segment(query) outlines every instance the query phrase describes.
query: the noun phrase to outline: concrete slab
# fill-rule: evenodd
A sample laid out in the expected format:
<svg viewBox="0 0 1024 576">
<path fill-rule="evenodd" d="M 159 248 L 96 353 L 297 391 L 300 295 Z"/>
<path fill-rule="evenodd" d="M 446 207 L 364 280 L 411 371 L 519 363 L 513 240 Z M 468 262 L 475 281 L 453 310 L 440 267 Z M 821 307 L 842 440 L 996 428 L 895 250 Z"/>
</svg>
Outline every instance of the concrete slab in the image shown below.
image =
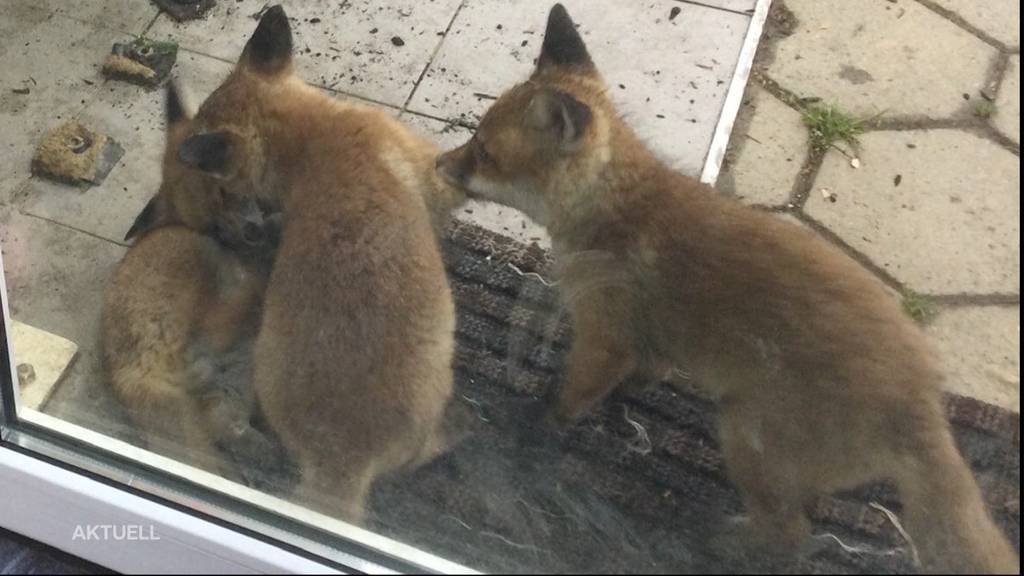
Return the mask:
<svg viewBox="0 0 1024 576">
<path fill-rule="evenodd" d="M 460 4 L 460 0 L 437 0 L 427 3 L 412 0 L 384 3 L 372 0 L 354 0 L 347 2 L 294 0 L 282 2 L 291 20 L 298 57 L 296 62 L 299 75 L 311 83 L 400 107 L 404 105 L 414 86 L 443 38 L 443 34 Z M 149 36 L 159 39 L 170 38 L 187 48 L 235 62 L 258 22 L 253 16 L 268 4 L 263 0 L 245 0 L 241 2 L 220 2 L 204 20 L 179 23 L 162 14 L 150 31 Z"/>
<path fill-rule="evenodd" d="M 766 91 L 751 85 L 748 89 L 747 101 L 740 112 L 740 118 L 734 131 L 729 163 L 719 179 L 717 187 L 722 192 L 736 196 L 746 203 L 768 206 L 783 206 L 787 204 L 809 151 L 808 132 L 802 121 L 801 114 L 784 104 Z"/>
<path fill-rule="evenodd" d="M 13 321 L 9 332 L 12 344 L 12 358 L 17 369 L 18 379 L 19 407 L 40 410 L 50 398 L 77 355 L 78 346 L 69 340 L 18 321 Z"/>
<path fill-rule="evenodd" d="M 70 2 L 59 0 L 48 0 L 48 3 L 56 6 L 58 14 L 98 26 L 108 28 L 135 35 L 142 35 L 160 10 L 150 0 L 91 0 L 87 2 Z"/>
<path fill-rule="evenodd" d="M 123 255 L 124 248 L 56 224 L 0 207 L 0 235 L 11 314 L 14 319 L 66 338 L 79 347 L 79 357 L 67 372 L 47 404 L 47 412 L 102 432 L 124 432 L 118 427 L 117 406 L 104 385 L 98 353 L 98 329 L 102 303 L 102 292 L 117 263 Z"/>
<path fill-rule="evenodd" d="M 959 112 L 970 114 L 962 95 L 976 95 L 985 85 L 987 71 L 996 53 L 994 49 L 963 29 L 916 2 L 850 2 L 846 0 L 787 0 L 786 4 L 799 23 L 794 33 L 778 42 L 769 76 L 801 97 L 818 97 L 837 104 L 846 111 L 865 118 L 874 114 L 947 117 Z"/>
<path fill-rule="evenodd" d="M 609 93 L 634 128 L 675 167 L 691 175 L 699 176 L 750 18 L 740 14 L 689 4 L 661 1 L 640 4 L 624 2 L 596 3 L 577 0 L 565 2 L 611 89 Z M 497 0 L 482 0 L 465 5 L 409 105 L 410 110 L 441 118 L 462 118 L 474 123 L 497 95 L 528 76 L 540 47 L 550 1 L 532 0 L 513 3 Z M 672 22 L 667 16 L 674 5 L 682 10 Z"/>
<path fill-rule="evenodd" d="M 12 318 L 69 339 L 83 348 L 94 348 L 102 298 L 102 291 L 116 264 L 124 252 L 124 248 L 51 222 L 18 213 L 8 208 L 0 208 L 0 244 L 2 248 Z"/>
<path fill-rule="evenodd" d="M 1018 157 L 996 144 L 971 133 L 954 130 L 872 132 L 862 137 L 861 169 L 853 169 L 845 156 L 832 151 L 826 156 L 805 208 L 806 213 L 826 226 L 897 279 L 920 293 L 1020 293 L 1019 194 L 1020 166 Z M 835 202 L 828 201 L 818 192 L 825 187 L 834 194 Z"/>
<path fill-rule="evenodd" d="M 15 191 L 22 187 L 30 175 L 30 161 L 36 145 L 45 131 L 76 114 L 90 100 L 102 81 L 98 71 L 103 59 L 113 43 L 128 38 L 124 34 L 103 29 L 96 29 L 77 21 L 51 14 L 46 10 L 19 9 L 11 12 L 18 19 L 4 17 L 0 23 L 0 56 L 4 64 L 0 67 L 0 124 L 4 129 L 4 140 L 0 147 L 0 165 L 3 169 L 0 185 L 0 204 L 9 203 Z"/>
<path fill-rule="evenodd" d="M 527 244 L 536 243 L 545 248 L 550 248 L 550 238 L 545 229 L 534 222 L 519 211 L 495 203 L 472 200 L 456 211 L 455 217 L 461 220 L 473 223 Z M 442 150 L 449 150 L 466 142 L 473 134 L 469 129 L 412 113 L 406 111 L 400 119 L 419 134 L 436 142 Z"/>
<path fill-rule="evenodd" d="M 119 82 L 107 82 L 78 118 L 87 125 L 116 139 L 126 151 L 121 161 L 101 184 L 85 190 L 32 177 L 20 197 L 19 208 L 26 213 L 52 220 L 115 242 L 120 242 L 136 217 L 158 188 L 161 180 L 161 166 L 165 143 L 163 122 L 164 90 L 147 91 L 136 86 Z M 231 65 L 209 57 L 181 52 L 175 72 L 191 94 L 190 99 L 196 107 L 230 73 Z"/>
<path fill-rule="evenodd" d="M 994 125 L 1002 134 L 1019 144 L 1020 140 L 1020 55 L 1015 55 L 1010 58 L 999 93 L 996 103 L 996 112 L 993 118 Z"/>
<path fill-rule="evenodd" d="M 946 374 L 944 385 L 949 391 L 981 400 L 1020 413 L 1020 307 L 972 307 L 943 309 L 926 331 L 937 352 Z"/>
<path fill-rule="evenodd" d="M 1020 3 L 1015 0 L 989 0 L 982 2 L 975 0 L 930 0 L 936 5 L 961 17 L 964 21 L 1010 47 L 1020 47 Z"/>
</svg>

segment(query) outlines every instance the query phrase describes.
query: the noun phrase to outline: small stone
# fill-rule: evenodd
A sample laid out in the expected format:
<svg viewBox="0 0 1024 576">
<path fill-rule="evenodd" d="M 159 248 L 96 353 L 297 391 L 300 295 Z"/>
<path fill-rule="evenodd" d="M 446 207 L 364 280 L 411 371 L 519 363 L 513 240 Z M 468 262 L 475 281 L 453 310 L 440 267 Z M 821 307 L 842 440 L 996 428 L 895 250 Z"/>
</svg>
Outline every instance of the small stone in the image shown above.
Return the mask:
<svg viewBox="0 0 1024 576">
<path fill-rule="evenodd" d="M 36 380 L 36 375 L 33 365 L 26 363 L 22 363 L 17 366 L 17 373 L 20 387 L 26 387 L 31 384 Z"/>
<path fill-rule="evenodd" d="M 391 42 L 394 46 L 399 47 L 404 46 L 405 42 L 402 38 L 398 36 L 395 36 L 391 38 Z"/>
<path fill-rule="evenodd" d="M 669 17 L 669 21 L 671 21 L 675 19 L 680 13 L 681 12 L 681 8 L 677 6 L 674 6 L 670 11 Z"/>
<path fill-rule="evenodd" d="M 861 167 L 861 163 L 859 159 L 855 157 L 850 160 L 850 164 L 854 169 L 858 169 Z"/>
</svg>

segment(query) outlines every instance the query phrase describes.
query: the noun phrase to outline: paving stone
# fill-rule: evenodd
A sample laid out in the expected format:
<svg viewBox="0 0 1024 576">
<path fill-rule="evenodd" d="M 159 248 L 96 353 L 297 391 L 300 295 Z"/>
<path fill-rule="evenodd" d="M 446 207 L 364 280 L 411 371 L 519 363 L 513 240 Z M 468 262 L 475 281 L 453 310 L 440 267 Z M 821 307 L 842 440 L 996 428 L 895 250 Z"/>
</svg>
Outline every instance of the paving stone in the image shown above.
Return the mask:
<svg viewBox="0 0 1024 576">
<path fill-rule="evenodd" d="M 33 177 L 20 196 L 19 208 L 26 213 L 52 220 L 115 242 L 120 242 L 141 210 L 158 189 L 161 181 L 161 167 L 165 145 L 164 114 L 164 90 L 147 91 L 128 83 L 108 82 L 80 115 L 80 120 L 93 129 L 111 136 L 123 146 L 125 152 L 119 163 L 102 183 L 85 190 Z M 209 57 L 188 53 L 180 53 L 176 73 L 189 95 L 186 99 L 193 110 L 230 73 L 231 65 Z"/>
<path fill-rule="evenodd" d="M 0 123 L 5 133 L 0 147 L 0 165 L 3 169 L 0 185 L 0 204 L 8 203 L 15 192 L 23 186 L 30 174 L 30 162 L 35 148 L 43 133 L 61 122 L 74 116 L 96 93 L 102 81 L 98 69 L 114 41 L 122 41 L 129 38 L 122 33 L 90 27 L 77 21 L 54 15 L 44 10 L 16 8 L 0 19 L 0 114 Z"/>
<path fill-rule="evenodd" d="M 828 152 L 805 207 L 805 212 L 909 287 L 921 293 L 1019 293 L 1020 272 L 1019 215 L 1019 158 L 993 142 L 970 133 L 953 130 L 873 132 L 862 136 L 861 169 L 853 169 L 845 155 Z M 834 193 L 835 202 L 827 201 L 819 191 L 824 188 Z"/>
<path fill-rule="evenodd" d="M 764 90 L 751 85 L 748 89 L 748 102 L 740 113 L 741 119 L 733 133 L 732 159 L 718 180 L 717 189 L 733 195 L 747 203 L 768 206 L 782 206 L 789 202 L 792 191 L 808 153 L 808 132 L 802 121 L 801 115 Z"/>
<path fill-rule="evenodd" d="M 1015 55 L 1009 59 L 1009 64 L 1004 77 L 996 103 L 996 112 L 993 119 L 994 124 L 1001 133 L 1019 144 L 1020 136 L 1020 55 Z"/>
<path fill-rule="evenodd" d="M 65 0 L 47 0 L 44 4 L 56 5 L 58 14 L 71 18 L 89 23 L 96 26 L 109 28 L 136 35 L 142 35 L 159 12 L 159 8 L 149 0 L 90 0 L 86 2 L 69 2 Z"/>
<path fill-rule="evenodd" d="M 460 4 L 459 0 L 381 2 L 377 0 L 353 0 L 346 2 L 323 0 L 294 0 L 283 3 L 291 21 L 297 55 L 297 74 L 311 83 L 396 106 L 402 106 L 443 38 L 443 34 Z M 254 16 L 268 3 L 264 0 L 244 0 L 240 2 L 219 2 L 204 20 L 177 23 L 163 14 L 148 34 L 155 38 L 171 38 L 190 49 L 235 62 L 258 23 Z"/>
<path fill-rule="evenodd" d="M 122 419 L 117 417 L 116 405 L 104 385 L 99 356 L 98 339 L 103 290 L 124 252 L 122 247 L 38 218 L 20 214 L 8 208 L 0 207 L 0 246 L 3 250 L 3 265 L 12 317 L 31 326 L 59 335 L 78 345 L 79 355 L 46 405 L 47 412 L 103 432 L 111 432 Z"/>
<path fill-rule="evenodd" d="M 545 229 L 517 210 L 496 203 L 471 200 L 455 212 L 455 218 L 479 225 L 487 229 L 512 238 L 527 244 L 536 243 L 545 248 L 550 248 L 550 239 Z M 465 143 L 472 135 L 471 130 L 408 112 L 401 116 L 401 120 L 415 131 L 437 143 L 441 150 L 450 150 Z"/>
<path fill-rule="evenodd" d="M 946 374 L 945 387 L 951 392 L 972 397 L 1020 413 L 1020 308 L 1015 307 L 975 307 L 943 309 L 926 331 L 934 345 Z"/>
<path fill-rule="evenodd" d="M 866 117 L 881 113 L 888 115 L 921 115 L 931 117 L 948 117 L 958 112 L 967 113 L 963 95 L 976 96 L 985 85 L 987 71 L 996 54 L 994 49 L 963 29 L 916 2 L 851 2 L 847 0 L 787 0 L 786 5 L 794 13 L 799 25 L 795 32 L 778 43 L 769 75 L 786 88 L 804 97 L 819 97 L 859 116 Z"/>
<path fill-rule="evenodd" d="M 84 348 L 94 347 L 102 298 L 101 293 L 117 262 L 124 253 L 124 248 L 45 220 L 20 214 L 9 208 L 0 208 L 0 243 L 3 249 L 3 262 L 12 316 L 27 324 L 64 337 Z"/>
<path fill-rule="evenodd" d="M 954 13 L 961 17 L 968 23 L 1010 47 L 1017 47 L 1020 43 L 1020 3 L 1016 0 L 931 0 L 938 6 Z"/>
<path fill-rule="evenodd" d="M 610 85 L 610 95 L 633 127 L 675 167 L 691 175 L 700 174 L 750 18 L 736 13 L 672 1 L 595 3 L 574 0 L 565 2 L 600 70 Z M 550 0 L 525 0 L 513 3 L 501 0 L 480 0 L 465 4 L 435 59 L 409 105 L 410 110 L 441 118 L 461 118 L 474 123 L 498 94 L 528 77 L 540 48 Z M 673 5 L 681 8 L 680 14 L 670 22 L 667 16 Z"/>
</svg>

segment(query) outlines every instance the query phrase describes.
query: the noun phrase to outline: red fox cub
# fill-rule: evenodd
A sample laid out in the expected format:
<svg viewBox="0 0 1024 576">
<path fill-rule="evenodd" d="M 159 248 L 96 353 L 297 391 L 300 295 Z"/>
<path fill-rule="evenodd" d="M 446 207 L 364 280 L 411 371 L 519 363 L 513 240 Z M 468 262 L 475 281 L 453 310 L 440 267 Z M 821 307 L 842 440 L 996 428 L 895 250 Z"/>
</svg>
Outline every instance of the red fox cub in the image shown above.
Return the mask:
<svg viewBox="0 0 1024 576">
<path fill-rule="evenodd" d="M 376 477 L 432 457 L 441 445 L 441 419 L 452 393 L 451 361 L 454 344 L 454 308 L 434 229 L 446 205 L 456 203 L 462 194 L 443 183 L 433 170 L 434 147 L 413 136 L 387 112 L 331 98 L 293 75 L 291 28 L 283 8 L 276 5 L 265 12 L 231 76 L 201 105 L 177 151 L 176 171 L 193 177 L 210 202 L 222 200 L 218 220 L 233 220 L 249 198 L 265 210 L 281 212 L 281 240 L 267 286 L 254 354 L 253 383 L 262 410 L 297 464 L 302 478 L 295 498 L 353 522 L 363 521 L 367 495 Z M 230 225 L 222 227 L 235 238 L 245 229 Z"/>
<path fill-rule="evenodd" d="M 437 159 L 438 173 L 473 196 L 518 208 L 549 229 L 576 332 L 557 413 L 569 421 L 585 413 L 632 373 L 657 373 L 674 365 L 692 374 L 719 400 L 721 444 L 730 477 L 741 490 L 752 523 L 764 544 L 793 550 L 810 532 L 804 509 L 811 496 L 883 478 L 895 479 L 904 503 L 904 521 L 928 571 L 1016 572 L 1020 566 L 1014 550 L 987 514 L 978 486 L 955 446 L 940 403 L 939 372 L 922 335 L 877 280 L 848 257 L 815 236 L 772 215 L 750 209 L 667 167 L 644 144 L 613 109 L 605 84 L 565 8 L 556 4 L 550 14 L 540 57 L 531 78 L 503 94 L 486 113 L 471 141 Z"/>
<path fill-rule="evenodd" d="M 267 239 L 260 221 L 234 222 L 248 230 L 247 258 L 215 241 L 209 207 L 182 182 L 165 180 L 161 189 L 136 220 L 125 239 L 138 238 L 119 265 L 105 293 L 101 333 L 104 364 L 112 390 L 144 436 L 150 449 L 230 477 L 261 485 L 275 479 L 286 459 L 272 436 L 252 425 L 258 414 L 250 384 L 251 345 L 258 322 L 266 274 L 258 258 L 268 258 L 272 248 L 258 246 Z M 186 120 L 176 93 L 172 88 L 167 99 L 168 149 L 174 151 L 181 140 L 180 128 Z M 206 228 L 210 235 L 195 231 Z"/>
</svg>

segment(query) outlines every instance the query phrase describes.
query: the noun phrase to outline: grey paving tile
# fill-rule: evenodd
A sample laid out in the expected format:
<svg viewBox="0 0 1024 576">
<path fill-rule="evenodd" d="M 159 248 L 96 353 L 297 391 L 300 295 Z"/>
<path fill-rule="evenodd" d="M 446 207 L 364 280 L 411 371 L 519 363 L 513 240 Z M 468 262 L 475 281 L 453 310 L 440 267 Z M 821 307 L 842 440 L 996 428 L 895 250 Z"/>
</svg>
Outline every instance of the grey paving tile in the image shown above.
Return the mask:
<svg viewBox="0 0 1024 576">
<path fill-rule="evenodd" d="M 20 10 L 15 13 L 17 21 L 4 19 L 0 27 L 0 55 L 4 64 L 0 67 L 0 123 L 4 128 L 4 139 L 0 147 L 0 204 L 10 202 L 12 193 L 23 185 L 29 175 L 31 158 L 35 147 L 44 132 L 80 111 L 97 91 L 102 81 L 99 71 L 103 59 L 113 42 L 127 38 L 124 34 L 106 29 L 100 29 L 41 10 Z"/>
<path fill-rule="evenodd" d="M 347 2 L 320 0 L 293 1 L 283 3 L 291 21 L 297 53 L 297 71 L 302 78 L 314 84 L 338 89 L 351 94 L 398 106 L 403 105 L 440 42 L 444 33 L 461 0 L 448 0 L 384 2 L 377 0 L 351 0 Z M 178 23 L 162 15 L 149 32 L 153 38 L 173 38 L 185 47 L 234 62 L 258 23 L 253 17 L 268 3 L 262 0 L 244 0 L 240 2 L 220 2 L 205 20 Z"/>
<path fill-rule="evenodd" d="M 147 201 L 158 189 L 161 179 L 161 163 L 165 145 L 163 116 L 164 90 L 148 91 L 127 83 L 109 82 L 102 86 L 96 99 L 85 108 L 79 118 L 86 125 L 115 139 L 126 150 L 122 159 L 101 184 L 84 190 L 35 178 L 31 179 L 21 195 L 19 205 L 24 212 L 59 222 L 118 243 Z M 194 107 L 230 73 L 231 65 L 212 58 L 181 52 L 175 73 L 189 92 Z"/>
<path fill-rule="evenodd" d="M 611 96 L 632 126 L 675 167 L 690 174 L 700 173 L 749 21 L 747 16 L 700 6 L 666 1 L 641 3 L 595 3 L 578 0 L 564 3 L 579 27 L 594 59 L 609 84 Z M 415 94 L 409 109 L 435 117 L 477 119 L 492 101 L 476 94 L 495 95 L 528 77 L 540 47 L 550 1 L 475 0 L 463 7 L 432 65 Z M 671 22 L 667 16 L 672 6 L 680 6 L 681 13 Z"/>
</svg>

